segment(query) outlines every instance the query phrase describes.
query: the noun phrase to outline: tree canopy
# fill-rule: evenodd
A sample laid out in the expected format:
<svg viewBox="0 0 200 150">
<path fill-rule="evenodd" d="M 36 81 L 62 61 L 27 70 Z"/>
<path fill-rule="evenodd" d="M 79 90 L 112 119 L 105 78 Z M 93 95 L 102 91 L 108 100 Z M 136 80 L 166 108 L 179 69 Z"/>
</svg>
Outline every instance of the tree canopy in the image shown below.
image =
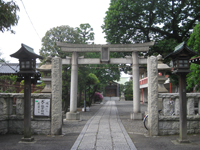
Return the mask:
<svg viewBox="0 0 200 150">
<path fill-rule="evenodd" d="M 62 26 L 55 27 L 47 31 L 45 35 L 42 39 L 42 47 L 40 51 L 40 55 L 44 57 L 45 59 L 48 56 L 53 56 L 51 57 L 58 56 L 64 58 L 67 54 L 61 51 L 59 47 L 57 46 L 56 45 L 57 40 L 58 42 L 73 43 L 81 43 L 81 39 L 80 41 L 78 31 L 73 28 L 69 26 L 65 25 L 64 25 Z"/>
<path fill-rule="evenodd" d="M 104 19 L 104 23 L 102 26 L 103 31 L 106 35 L 107 42 L 112 43 L 128 43 L 147 42 L 153 40 L 157 41 L 163 39 L 176 39 L 179 44 L 181 42 L 185 39 L 189 38 L 190 34 L 190 29 L 194 28 L 195 24 L 200 18 L 200 5 L 199 1 L 187 0 L 150 0 L 152 1 L 146 0 L 111 0 L 110 6 L 108 10 Z"/>
<path fill-rule="evenodd" d="M 86 23 L 87 24 L 80 24 L 80 26 L 75 29 L 78 31 L 81 41 L 81 43 L 85 44 L 89 43 L 88 44 L 92 41 L 94 40 L 94 32 L 92 32 L 93 30 L 93 28 L 91 28 L 90 24 Z"/>
<path fill-rule="evenodd" d="M 17 11 L 19 11 L 19 8 L 13 0 L 6 2 L 2 0 L 0 0 L 0 31 L 3 32 L 7 31 L 11 31 L 11 33 L 15 33 L 14 32 L 11 28 L 12 26 L 16 26 L 18 23 L 19 18 L 17 14 Z"/>
</svg>

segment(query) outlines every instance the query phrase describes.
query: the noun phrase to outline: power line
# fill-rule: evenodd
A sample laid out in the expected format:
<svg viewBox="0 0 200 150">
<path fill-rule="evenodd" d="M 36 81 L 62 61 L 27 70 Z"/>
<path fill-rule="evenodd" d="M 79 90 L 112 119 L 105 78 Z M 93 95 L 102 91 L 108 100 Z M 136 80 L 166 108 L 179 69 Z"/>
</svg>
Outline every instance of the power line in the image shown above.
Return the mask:
<svg viewBox="0 0 200 150">
<path fill-rule="evenodd" d="M 22 0 L 21 1 L 23 6 L 28 17 L 30 22 L 31 22 L 32 26 L 34 29 L 36 33 L 40 40 L 41 40 L 41 39 L 38 33 L 31 20 L 26 9 L 24 4 Z"/>
</svg>

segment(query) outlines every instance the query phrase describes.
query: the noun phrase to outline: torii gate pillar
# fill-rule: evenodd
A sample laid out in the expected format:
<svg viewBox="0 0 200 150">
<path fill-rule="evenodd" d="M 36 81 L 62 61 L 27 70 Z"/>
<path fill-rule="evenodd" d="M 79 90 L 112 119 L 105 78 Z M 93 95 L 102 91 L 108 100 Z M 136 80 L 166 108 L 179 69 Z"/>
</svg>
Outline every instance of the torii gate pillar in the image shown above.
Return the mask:
<svg viewBox="0 0 200 150">
<path fill-rule="evenodd" d="M 70 97 L 70 113 L 69 111 L 66 115 L 66 119 L 69 120 L 78 120 L 80 119 L 80 115 L 78 111 L 77 113 L 77 94 L 78 78 L 78 54 L 77 52 L 73 52 L 72 54 L 71 65 L 71 80 Z"/>
<path fill-rule="evenodd" d="M 138 52 L 132 52 L 132 71 L 133 87 L 133 113 L 131 115 L 131 119 L 137 120 L 138 119 L 142 119 L 142 113 L 140 111 L 140 97 L 139 82 L 139 65 Z"/>
</svg>

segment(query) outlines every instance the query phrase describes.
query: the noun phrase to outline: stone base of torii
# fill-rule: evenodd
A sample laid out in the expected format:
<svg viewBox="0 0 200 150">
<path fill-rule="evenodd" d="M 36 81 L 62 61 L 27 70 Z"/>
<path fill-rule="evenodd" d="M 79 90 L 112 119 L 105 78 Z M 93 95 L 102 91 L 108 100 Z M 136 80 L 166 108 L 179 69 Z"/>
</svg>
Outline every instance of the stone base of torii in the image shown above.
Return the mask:
<svg viewBox="0 0 200 150">
<path fill-rule="evenodd" d="M 138 54 L 138 52 L 145 52 L 149 50 L 149 47 L 154 45 L 154 42 L 151 42 L 139 44 L 121 44 L 99 45 L 73 44 L 63 43 L 57 42 L 57 46 L 61 47 L 62 52 L 72 52 L 72 56 L 71 58 L 69 57 L 65 59 L 62 59 L 62 64 L 71 64 L 71 77 L 70 106 L 70 110 L 71 111 L 66 114 L 66 119 L 69 120 L 80 120 L 80 115 L 78 111 L 77 113 L 77 98 L 78 76 L 78 64 L 132 64 L 132 69 L 133 89 L 133 113 L 131 113 L 131 119 L 137 120 L 138 119 L 142 119 L 142 114 L 140 108 L 140 100 L 139 79 L 139 65 L 143 64 L 147 64 L 147 59 L 139 59 Z M 78 56 L 78 52 L 100 52 L 101 54 L 101 58 L 79 58 Z M 132 57 L 120 58 L 110 58 L 109 54 L 111 53 L 109 52 L 132 52 Z"/>
</svg>

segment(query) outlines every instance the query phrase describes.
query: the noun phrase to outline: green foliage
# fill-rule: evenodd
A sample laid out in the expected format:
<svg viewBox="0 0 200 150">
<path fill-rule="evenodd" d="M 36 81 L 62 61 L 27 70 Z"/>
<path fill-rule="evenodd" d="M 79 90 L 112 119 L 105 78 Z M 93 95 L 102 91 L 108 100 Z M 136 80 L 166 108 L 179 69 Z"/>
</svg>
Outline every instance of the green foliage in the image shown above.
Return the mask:
<svg viewBox="0 0 200 150">
<path fill-rule="evenodd" d="M 187 90 L 194 91 L 192 90 L 199 91 L 200 91 L 200 75 L 199 77 L 200 71 L 200 65 L 195 64 L 191 63 L 190 70 L 193 72 L 190 72 L 187 76 Z M 200 23 L 198 23 L 195 27 L 192 34 L 191 35 L 189 39 L 187 45 L 195 51 L 199 53 L 200 53 Z"/>
<path fill-rule="evenodd" d="M 5 91 L 1 91 L 2 93 L 6 92 L 4 93 L 15 93 L 16 91 L 16 90 L 15 86 L 14 86 L 17 80 L 17 76 L 15 75 L 4 75 L 0 76 L 0 83 L 1 83 L 5 84 L 6 82 L 7 86 Z"/>
<path fill-rule="evenodd" d="M 174 49 L 179 43 L 178 44 L 177 40 L 173 39 L 162 39 L 164 40 L 160 40 L 156 42 L 155 43 L 153 47 L 152 47 L 148 53 L 149 56 L 153 55 L 156 56 L 160 54 L 164 57 L 165 56 L 174 51 Z M 165 62 L 169 62 L 169 60 L 164 60 Z"/>
<path fill-rule="evenodd" d="M 127 82 L 126 82 L 124 86 L 124 90 L 125 88 L 124 92 L 125 98 L 127 100 L 133 100 L 133 81 L 132 80 Z"/>
<path fill-rule="evenodd" d="M 93 30 L 93 28 L 91 28 L 90 24 L 86 23 L 87 24 L 80 24 L 80 26 L 76 28 L 77 31 L 80 37 L 81 43 L 86 44 L 86 43 L 89 44 L 90 42 L 88 41 L 93 41 L 94 39 L 94 32 L 92 32 Z"/>
<path fill-rule="evenodd" d="M 1 32 L 5 32 L 5 30 L 7 31 L 11 31 L 11 33 L 14 33 L 13 29 L 12 31 L 11 28 L 12 26 L 16 26 L 18 23 L 19 17 L 17 15 L 17 11 L 19 11 L 19 8 L 13 0 L 6 2 L 2 0 L 0 0 L 0 30 Z"/>
<path fill-rule="evenodd" d="M 41 93 L 41 92 L 44 88 L 45 87 L 45 83 L 44 82 L 40 82 L 42 83 L 36 85 L 36 88 L 39 89 L 33 92 L 34 93 Z"/>
<path fill-rule="evenodd" d="M 86 84 L 89 85 L 94 85 L 99 83 L 99 81 L 95 74 L 91 73 L 86 77 Z"/>
<path fill-rule="evenodd" d="M 40 55 L 44 57 L 45 59 L 48 56 L 53 56 L 51 57 L 58 56 L 62 58 L 64 58 L 69 54 L 65 52 L 62 52 L 60 48 L 56 45 L 56 42 L 73 43 L 79 43 L 82 41 L 79 39 L 79 35 L 78 32 L 74 28 L 64 25 L 62 26 L 55 27 L 47 31 L 45 35 L 42 39 L 42 47 L 40 51 Z M 43 60 L 45 60 L 44 58 Z"/>
<path fill-rule="evenodd" d="M 200 6 L 199 2 L 195 1 L 187 0 L 182 1 L 180 0 L 151 0 L 153 1 L 145 0 L 111 0 L 110 6 L 108 10 L 104 19 L 104 23 L 102 26 L 103 31 L 106 35 L 107 42 L 112 44 L 117 43 L 132 43 L 145 42 L 153 40 L 156 41 L 164 39 L 176 39 L 178 43 L 182 42 L 185 39 L 189 38 L 190 32 L 189 30 L 194 28 L 196 21 L 200 19 Z"/>
</svg>

